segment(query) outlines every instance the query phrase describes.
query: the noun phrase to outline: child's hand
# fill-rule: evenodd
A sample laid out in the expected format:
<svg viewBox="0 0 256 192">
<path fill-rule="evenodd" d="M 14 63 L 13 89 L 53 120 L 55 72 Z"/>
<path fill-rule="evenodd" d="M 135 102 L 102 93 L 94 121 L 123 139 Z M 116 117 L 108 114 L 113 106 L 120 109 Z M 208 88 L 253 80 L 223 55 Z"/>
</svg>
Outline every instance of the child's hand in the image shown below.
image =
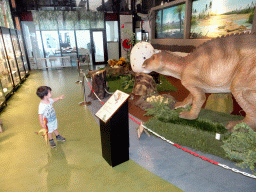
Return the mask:
<svg viewBox="0 0 256 192">
<path fill-rule="evenodd" d="M 58 98 L 60 99 L 64 99 L 64 95 L 62 95 Z"/>
</svg>

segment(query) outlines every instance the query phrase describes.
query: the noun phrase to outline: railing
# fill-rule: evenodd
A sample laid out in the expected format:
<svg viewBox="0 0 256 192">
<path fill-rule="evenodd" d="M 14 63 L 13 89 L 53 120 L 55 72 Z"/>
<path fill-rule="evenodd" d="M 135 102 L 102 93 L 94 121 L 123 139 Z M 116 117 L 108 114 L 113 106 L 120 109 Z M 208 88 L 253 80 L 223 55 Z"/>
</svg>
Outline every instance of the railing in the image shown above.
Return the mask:
<svg viewBox="0 0 256 192">
<path fill-rule="evenodd" d="M 84 100 L 81 102 L 79 102 L 79 105 L 82 106 L 86 105 L 86 106 L 91 104 L 91 102 L 87 102 L 86 97 L 85 82 L 86 75 L 81 68 L 80 62 L 81 61 L 77 60 L 77 65 L 79 77 L 78 82 L 77 80 L 76 83 L 81 83 L 82 87 L 83 96 Z M 82 78 L 82 81 L 79 80 L 80 79 Z"/>
<path fill-rule="evenodd" d="M 53 68 L 60 67 L 70 67 L 72 66 L 71 57 L 69 56 L 57 57 L 59 56 L 51 56 L 48 58 L 38 58 L 37 61 L 37 69 Z"/>
</svg>

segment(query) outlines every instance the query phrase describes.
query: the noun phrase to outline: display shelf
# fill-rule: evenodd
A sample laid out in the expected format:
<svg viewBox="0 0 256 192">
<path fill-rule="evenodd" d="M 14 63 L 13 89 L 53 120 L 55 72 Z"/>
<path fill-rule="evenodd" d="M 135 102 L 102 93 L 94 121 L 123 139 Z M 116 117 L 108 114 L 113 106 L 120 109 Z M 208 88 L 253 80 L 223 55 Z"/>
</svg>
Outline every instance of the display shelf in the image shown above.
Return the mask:
<svg viewBox="0 0 256 192">
<path fill-rule="evenodd" d="M 6 55 L 7 53 L 7 59 L 10 69 L 11 75 L 12 73 L 12 78 L 14 85 L 14 87 L 16 87 L 20 84 L 21 80 L 20 76 L 19 75 L 19 70 L 17 66 L 16 59 L 14 53 L 14 49 L 13 47 L 9 29 L 3 27 L 1 28 L 2 32 L 3 39 Z"/>
<path fill-rule="evenodd" d="M 20 77 L 21 79 L 25 78 L 25 70 L 23 62 L 22 53 L 21 53 L 19 44 L 18 39 L 16 32 L 17 31 L 12 29 L 10 30 L 11 34 L 11 38 L 14 50 L 14 54 L 16 58 L 16 63 L 17 61 Z"/>
<path fill-rule="evenodd" d="M 22 40 L 21 34 L 17 30 L 5 28 L 6 27 L 0 27 L 0 110 L 7 105 L 7 101 L 14 93 L 18 89 L 20 85 L 26 78 L 29 74 L 29 70 L 24 47 Z"/>
<path fill-rule="evenodd" d="M 4 44 L 1 32 L 1 29 L 0 32 L 0 79 L 2 83 L 2 85 L 3 91 L 5 95 L 6 96 L 12 92 L 13 88 L 13 83 L 11 71 L 7 60 L 7 56 L 4 48 Z"/>
<path fill-rule="evenodd" d="M 25 69 L 25 71 L 26 75 L 30 73 L 29 72 L 28 62 L 27 62 L 25 50 L 22 38 L 21 32 L 17 30 L 17 33 L 19 42 L 22 55 L 24 65 Z"/>
<path fill-rule="evenodd" d="M 3 90 L 3 87 L 0 79 L 0 106 L 3 107 L 1 106 L 6 105 L 6 99 L 5 94 Z"/>
</svg>

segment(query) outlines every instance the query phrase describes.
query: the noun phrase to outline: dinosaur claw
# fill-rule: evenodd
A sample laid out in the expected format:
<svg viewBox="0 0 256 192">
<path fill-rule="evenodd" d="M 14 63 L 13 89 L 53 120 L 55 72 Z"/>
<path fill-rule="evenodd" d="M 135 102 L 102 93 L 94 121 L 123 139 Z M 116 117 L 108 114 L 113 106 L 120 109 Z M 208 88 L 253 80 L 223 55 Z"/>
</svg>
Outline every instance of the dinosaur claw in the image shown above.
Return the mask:
<svg viewBox="0 0 256 192">
<path fill-rule="evenodd" d="M 177 102 L 174 107 L 174 109 L 183 108 L 185 107 L 183 105 L 182 102 Z"/>
<path fill-rule="evenodd" d="M 181 112 L 179 116 L 179 117 L 184 119 L 193 120 L 197 118 L 197 116 L 190 113 L 190 111 L 184 111 L 186 112 Z"/>
</svg>

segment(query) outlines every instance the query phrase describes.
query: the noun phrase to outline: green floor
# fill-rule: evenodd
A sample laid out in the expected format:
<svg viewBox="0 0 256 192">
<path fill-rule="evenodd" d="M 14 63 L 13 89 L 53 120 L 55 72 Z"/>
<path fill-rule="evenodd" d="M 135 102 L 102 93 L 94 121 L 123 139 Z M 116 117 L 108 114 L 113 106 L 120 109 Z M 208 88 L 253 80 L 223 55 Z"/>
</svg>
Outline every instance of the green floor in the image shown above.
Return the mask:
<svg viewBox="0 0 256 192">
<path fill-rule="evenodd" d="M 32 71 L 31 74 L 16 93 L 12 96 L 8 102 L 8 106 L 1 112 L 0 118 L 2 119 L 4 132 L 0 134 L 0 191 L 49 191 L 53 192 L 58 191 L 133 191 L 181 191 L 176 187 L 143 168 L 131 160 L 113 168 L 108 165 L 101 155 L 101 147 L 99 127 L 89 110 L 85 107 L 81 107 L 77 104 L 82 100 L 81 86 L 74 82 L 79 79 L 75 68 L 67 68 L 62 70 L 38 71 Z M 44 142 L 43 138 L 34 133 L 40 130 L 38 119 L 38 105 L 40 100 L 35 93 L 38 86 L 47 85 L 52 88 L 54 97 L 64 94 L 66 98 L 54 104 L 59 124 L 59 131 L 66 139 L 66 143 L 57 143 L 57 148 L 51 150 Z"/>
</svg>

